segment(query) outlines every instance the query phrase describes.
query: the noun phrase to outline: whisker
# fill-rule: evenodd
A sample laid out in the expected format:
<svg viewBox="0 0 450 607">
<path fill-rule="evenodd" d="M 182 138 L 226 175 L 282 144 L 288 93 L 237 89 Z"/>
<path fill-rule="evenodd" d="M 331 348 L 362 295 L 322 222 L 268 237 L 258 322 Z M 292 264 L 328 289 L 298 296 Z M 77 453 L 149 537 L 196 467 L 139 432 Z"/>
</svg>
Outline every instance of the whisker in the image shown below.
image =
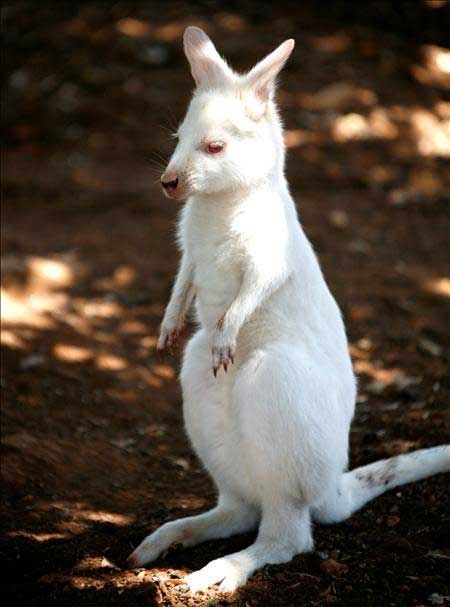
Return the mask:
<svg viewBox="0 0 450 607">
<path fill-rule="evenodd" d="M 170 106 L 166 106 L 168 107 L 165 107 L 166 114 L 169 113 L 168 120 L 169 125 L 172 129 L 173 130 L 178 130 L 178 126 L 179 122 L 175 114 Z"/>
<path fill-rule="evenodd" d="M 165 169 L 167 165 L 166 163 L 162 163 L 161 161 L 157 159 L 147 158 L 147 161 L 154 167 L 158 168 Z"/>
<path fill-rule="evenodd" d="M 152 150 L 151 153 L 156 159 L 164 163 L 164 164 L 168 164 L 169 158 L 170 157 L 166 156 L 163 152 L 156 150 Z"/>
</svg>

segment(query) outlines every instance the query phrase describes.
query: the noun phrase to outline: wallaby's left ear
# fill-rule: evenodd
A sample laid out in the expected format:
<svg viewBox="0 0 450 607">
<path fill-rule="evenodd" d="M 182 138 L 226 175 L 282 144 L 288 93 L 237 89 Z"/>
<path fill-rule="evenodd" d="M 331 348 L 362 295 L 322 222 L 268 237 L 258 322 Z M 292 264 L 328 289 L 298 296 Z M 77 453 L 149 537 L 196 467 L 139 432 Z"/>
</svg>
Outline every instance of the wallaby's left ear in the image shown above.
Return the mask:
<svg viewBox="0 0 450 607">
<path fill-rule="evenodd" d="M 246 79 L 248 85 L 253 89 L 255 93 L 262 101 L 266 101 L 270 98 L 274 91 L 276 78 L 291 54 L 296 43 L 292 38 L 284 42 L 276 49 L 262 60 L 247 74 Z"/>
</svg>

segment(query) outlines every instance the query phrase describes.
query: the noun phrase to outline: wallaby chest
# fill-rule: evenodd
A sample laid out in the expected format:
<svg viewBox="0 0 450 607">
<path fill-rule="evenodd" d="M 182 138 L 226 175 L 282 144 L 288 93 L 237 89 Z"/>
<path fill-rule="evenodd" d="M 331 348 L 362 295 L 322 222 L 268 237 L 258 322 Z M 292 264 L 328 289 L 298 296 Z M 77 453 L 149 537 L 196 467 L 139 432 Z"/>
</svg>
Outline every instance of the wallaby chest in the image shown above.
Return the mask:
<svg viewBox="0 0 450 607">
<path fill-rule="evenodd" d="M 229 219 L 224 212 L 214 213 L 214 209 L 192 209 L 186 220 L 184 236 L 185 243 L 194 266 L 194 283 L 200 297 L 208 295 L 214 299 L 231 294 L 236 295 L 242 277 L 244 252 L 242 244 L 238 236 L 231 228 Z"/>
</svg>

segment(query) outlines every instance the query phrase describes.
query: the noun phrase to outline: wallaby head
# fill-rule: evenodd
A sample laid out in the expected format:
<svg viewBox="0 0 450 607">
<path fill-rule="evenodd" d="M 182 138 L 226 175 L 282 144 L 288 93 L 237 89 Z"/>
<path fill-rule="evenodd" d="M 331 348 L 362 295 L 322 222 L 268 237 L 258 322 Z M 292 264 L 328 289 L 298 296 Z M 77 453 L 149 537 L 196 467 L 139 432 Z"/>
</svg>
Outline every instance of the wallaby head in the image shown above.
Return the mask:
<svg viewBox="0 0 450 607">
<path fill-rule="evenodd" d="M 191 195 L 218 194 L 256 186 L 259 182 L 273 178 L 283 172 L 284 152 L 281 124 L 273 101 L 276 78 L 294 48 L 294 40 L 287 40 L 255 66 L 251 71 L 243 75 L 235 73 L 220 56 L 209 37 L 197 27 L 188 27 L 184 34 L 184 51 L 189 62 L 196 87 L 186 115 L 178 130 L 178 144 L 161 179 L 164 191 L 171 198 L 182 199 Z"/>
</svg>

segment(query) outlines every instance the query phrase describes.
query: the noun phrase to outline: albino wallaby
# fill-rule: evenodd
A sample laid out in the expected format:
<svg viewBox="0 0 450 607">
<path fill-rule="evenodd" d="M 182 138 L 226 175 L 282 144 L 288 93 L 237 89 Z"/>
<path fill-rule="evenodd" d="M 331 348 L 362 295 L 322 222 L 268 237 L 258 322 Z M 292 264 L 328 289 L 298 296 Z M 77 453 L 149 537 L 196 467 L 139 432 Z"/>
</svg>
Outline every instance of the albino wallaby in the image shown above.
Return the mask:
<svg viewBox="0 0 450 607">
<path fill-rule="evenodd" d="M 281 123 L 274 100 L 275 79 L 294 48 L 294 40 L 286 41 L 243 76 L 231 70 L 202 29 L 187 27 L 183 46 L 197 87 L 185 118 L 178 130 L 178 143 L 161 181 L 166 195 L 176 200 L 186 199 L 178 229 L 183 258 L 162 324 L 158 349 L 175 343 L 194 298 L 200 327 L 186 347 L 181 373 L 185 427 L 195 450 L 213 478 L 218 491 L 218 504 L 206 513 L 169 522 L 147 537 L 128 559 L 133 568 L 155 560 L 175 542 L 187 546 L 259 528 L 256 542 L 245 550 L 215 560 L 184 579 L 194 593 L 220 582 L 220 590 L 231 592 L 245 583 L 255 570 L 269 563 L 282 563 L 313 548 L 311 519 L 325 524 L 342 521 L 373 498 L 394 487 L 450 469 L 450 445 L 417 451 L 347 471 L 349 430 L 355 407 L 356 386 L 340 311 L 325 282 L 315 254 L 300 225 L 284 174 L 285 153 Z"/>
</svg>

